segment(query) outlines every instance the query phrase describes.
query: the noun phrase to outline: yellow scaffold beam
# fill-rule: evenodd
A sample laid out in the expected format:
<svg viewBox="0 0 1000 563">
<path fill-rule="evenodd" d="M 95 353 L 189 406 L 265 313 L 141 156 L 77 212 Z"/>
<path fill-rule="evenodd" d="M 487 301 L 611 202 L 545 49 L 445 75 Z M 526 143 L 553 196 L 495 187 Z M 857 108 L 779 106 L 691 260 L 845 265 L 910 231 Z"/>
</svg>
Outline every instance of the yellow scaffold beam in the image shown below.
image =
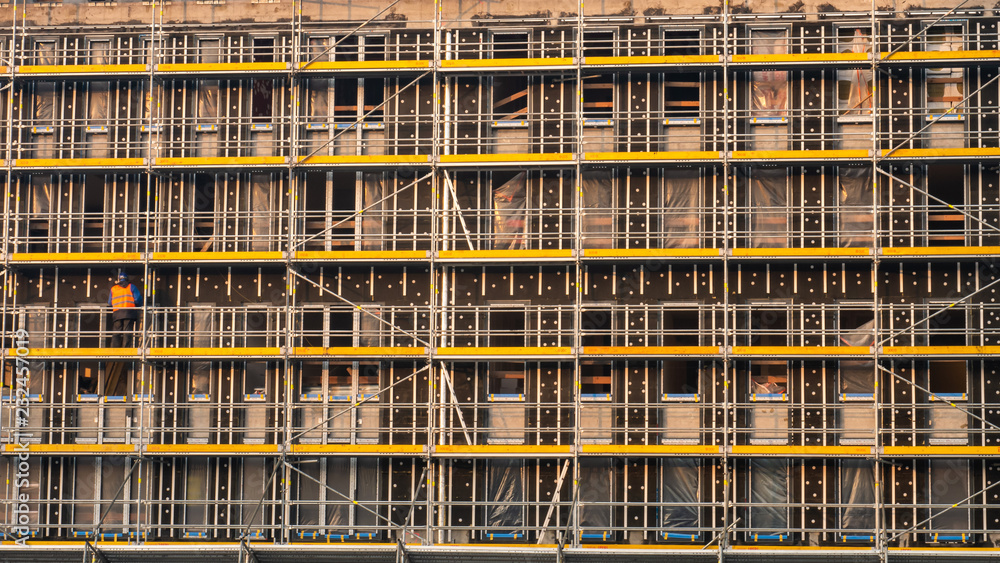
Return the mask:
<svg viewBox="0 0 1000 563">
<path fill-rule="evenodd" d="M 286 165 L 288 161 L 286 157 L 275 157 L 161 157 L 154 160 L 153 165 L 159 167 L 213 167 L 244 166 L 279 166 Z"/>
<path fill-rule="evenodd" d="M 141 158 L 34 158 L 30 159 L 14 159 L 13 164 L 15 169 L 40 168 L 112 168 L 141 167 L 145 166 L 145 160 Z"/>
<path fill-rule="evenodd" d="M 873 254 L 872 249 L 867 247 L 854 247 L 850 248 L 735 248 L 731 250 L 732 257 L 838 257 L 869 256 Z"/>
<path fill-rule="evenodd" d="M 581 355 L 588 356 L 721 356 L 723 352 L 719 346 L 583 346 Z"/>
<path fill-rule="evenodd" d="M 573 57 L 550 57 L 546 58 L 507 58 L 473 59 L 445 60 L 440 61 L 441 70 L 460 69 L 508 68 L 536 68 L 567 67 L 575 64 Z"/>
<path fill-rule="evenodd" d="M 459 250 L 441 251 L 437 254 L 439 259 L 469 259 L 473 260 L 482 259 L 498 259 L 507 260 L 530 259 L 554 259 L 558 258 L 573 259 L 573 250 L 569 249 L 555 249 L 551 250 L 537 249 L 525 249 L 523 250 Z"/>
<path fill-rule="evenodd" d="M 222 358 L 231 357 L 276 356 L 281 355 L 281 349 L 277 347 L 194 347 L 190 348 L 150 348 L 148 352 L 148 356 L 161 357 L 181 356 L 202 357 L 218 357 Z"/>
<path fill-rule="evenodd" d="M 742 356 L 850 356 L 867 355 L 872 353 L 871 348 L 866 346 L 732 346 L 731 355 Z"/>
<path fill-rule="evenodd" d="M 389 356 L 404 357 L 421 356 L 426 355 L 427 349 L 423 347 L 295 347 L 293 350 L 293 356 L 357 356 L 364 357 Z"/>
<path fill-rule="evenodd" d="M 535 357 L 544 358 L 550 356 L 568 356 L 572 354 L 572 347 L 442 347 L 437 349 L 437 355 L 443 357 L 453 356 L 458 357 L 472 356 L 477 357 L 489 357 L 493 356 L 508 357 Z"/>
<path fill-rule="evenodd" d="M 411 60 L 407 61 L 318 61 L 310 63 L 303 62 L 299 64 L 300 70 L 309 71 L 363 70 L 405 70 L 410 69 L 417 70 L 430 68 L 431 64 L 431 60 Z"/>
<path fill-rule="evenodd" d="M 54 455 L 75 455 L 92 454 L 96 455 L 115 454 L 128 454 L 138 452 L 138 446 L 131 444 L 28 444 L 28 451 L 32 453 Z M 6 444 L 2 446 L 4 453 L 20 452 L 20 446 L 16 444 Z"/>
<path fill-rule="evenodd" d="M 853 456 L 867 456 L 874 455 L 874 446 L 807 446 L 785 445 L 733 445 L 730 452 L 735 455 L 769 455 L 791 457 L 811 456 L 822 457 Z"/>
<path fill-rule="evenodd" d="M 426 452 L 427 447 L 422 445 L 396 444 L 294 444 L 289 446 L 289 452 L 293 454 L 321 454 L 370 455 L 374 454 L 395 455 L 420 455 Z"/>
<path fill-rule="evenodd" d="M 993 256 L 1000 255 L 1000 246 L 971 246 L 965 247 L 955 246 L 953 247 L 883 247 L 880 253 L 884 256 Z"/>
<path fill-rule="evenodd" d="M 1000 148 L 984 147 L 980 148 L 933 148 L 911 149 L 899 148 L 894 150 L 890 149 L 882 149 L 880 154 L 883 158 L 894 159 L 942 158 L 987 157 L 1000 157 Z"/>
<path fill-rule="evenodd" d="M 717 160 L 722 158 L 721 152 L 715 151 L 663 151 L 661 152 L 585 152 L 583 158 L 584 162 L 594 162 L 667 161 L 673 162 L 684 161 L 694 161 Z"/>
<path fill-rule="evenodd" d="M 607 66 L 646 66 L 669 65 L 706 65 L 717 64 L 721 62 L 720 55 L 669 55 L 665 56 L 590 56 L 583 59 L 584 67 Z"/>
<path fill-rule="evenodd" d="M 54 358 L 63 357 L 107 357 L 134 356 L 138 355 L 138 348 L 30 348 L 28 354 L 31 357 L 50 357 Z M 14 356 L 16 353 L 15 349 L 8 349 L 6 352 L 8 356 Z"/>
<path fill-rule="evenodd" d="M 902 51 L 890 54 L 890 52 L 881 52 L 879 56 L 882 61 L 905 61 L 910 62 L 926 60 L 964 60 L 969 59 L 996 60 L 1000 57 L 1000 50 L 961 50 L 957 51 Z"/>
<path fill-rule="evenodd" d="M 142 253 L 135 252 L 81 252 L 77 253 L 15 253 L 11 254 L 11 262 L 55 262 L 59 263 L 76 262 L 136 262 L 142 260 Z"/>
<path fill-rule="evenodd" d="M 1000 354 L 1000 346 L 884 346 L 881 352 L 883 356 L 903 357 L 912 356 L 972 356 L 995 355 Z"/>
<path fill-rule="evenodd" d="M 166 73 L 202 73 L 225 72 L 281 72 L 289 70 L 289 63 L 283 62 L 246 62 L 244 63 L 161 63 L 156 65 L 156 71 Z"/>
<path fill-rule="evenodd" d="M 417 260 L 426 259 L 430 257 L 429 251 L 422 250 L 418 251 L 370 251 L 360 250 L 358 251 L 296 251 L 293 257 L 297 260 L 319 261 L 328 260 Z"/>
<path fill-rule="evenodd" d="M 507 154 L 476 154 L 442 155 L 438 158 L 441 164 L 471 164 L 484 163 L 495 164 L 528 162 L 539 163 L 562 163 L 571 162 L 575 159 L 573 153 L 511 153 Z"/>
<path fill-rule="evenodd" d="M 279 251 L 248 251 L 242 252 L 209 251 L 205 252 L 154 252 L 149 255 L 152 261 L 206 262 L 236 262 L 278 260 L 284 260 L 284 254 Z"/>
<path fill-rule="evenodd" d="M 65 74 L 78 75 L 85 74 L 104 75 L 125 74 L 144 73 L 149 70 L 145 64 L 90 64 L 86 65 L 24 65 L 17 67 L 17 74 Z"/>
<path fill-rule="evenodd" d="M 695 257 L 716 258 L 722 256 L 722 249 L 714 248 L 674 248 L 670 249 L 582 249 L 582 256 L 586 258 L 668 258 L 672 257 L 687 258 Z"/>
<path fill-rule="evenodd" d="M 581 444 L 580 449 L 581 454 L 598 455 L 609 455 L 616 456 L 620 455 L 637 456 L 682 455 L 718 455 L 722 453 L 721 446 L 715 445 L 614 445 L 592 444 Z"/>
<path fill-rule="evenodd" d="M 563 456 L 571 455 L 571 447 L 567 445 L 435 445 L 434 450 L 435 455 L 454 456 L 498 456 L 521 455 L 528 457 Z"/>
<path fill-rule="evenodd" d="M 315 155 L 313 156 L 300 156 L 296 159 L 299 164 L 306 165 L 384 165 L 429 164 L 431 159 L 429 155 Z"/>
</svg>

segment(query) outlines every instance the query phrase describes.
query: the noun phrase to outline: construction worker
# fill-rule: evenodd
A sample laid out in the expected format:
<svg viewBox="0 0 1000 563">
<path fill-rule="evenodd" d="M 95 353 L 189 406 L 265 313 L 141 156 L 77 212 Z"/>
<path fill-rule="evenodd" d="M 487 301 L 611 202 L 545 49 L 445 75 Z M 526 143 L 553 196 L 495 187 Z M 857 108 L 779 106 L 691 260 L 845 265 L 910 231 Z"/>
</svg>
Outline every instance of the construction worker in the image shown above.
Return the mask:
<svg viewBox="0 0 1000 563">
<path fill-rule="evenodd" d="M 126 347 L 131 347 L 132 337 L 139 314 L 138 308 L 142 307 L 143 301 L 141 291 L 133 284 L 129 283 L 129 276 L 122 270 L 118 276 L 118 283 L 112 286 L 107 304 L 113 308 L 113 317 L 111 348 Z"/>
</svg>

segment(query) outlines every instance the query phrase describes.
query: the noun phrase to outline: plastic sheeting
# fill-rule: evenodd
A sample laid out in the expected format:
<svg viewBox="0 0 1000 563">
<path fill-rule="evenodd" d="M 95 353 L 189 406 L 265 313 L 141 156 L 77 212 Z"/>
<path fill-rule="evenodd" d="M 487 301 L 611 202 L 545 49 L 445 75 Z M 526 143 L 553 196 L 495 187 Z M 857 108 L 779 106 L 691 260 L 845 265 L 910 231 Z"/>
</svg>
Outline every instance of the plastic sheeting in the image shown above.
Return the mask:
<svg viewBox="0 0 1000 563">
<path fill-rule="evenodd" d="M 926 525 L 930 530 L 943 532 L 948 535 L 956 535 L 970 530 L 970 510 L 967 505 L 961 505 L 955 508 L 949 508 L 953 505 L 961 503 L 969 496 L 968 486 L 970 478 L 968 461 L 957 459 L 935 459 L 929 461 L 929 477 L 930 503 L 939 506 L 930 510 L 931 521 Z M 972 499 L 973 503 L 983 501 Z"/>
<path fill-rule="evenodd" d="M 699 496 L 699 479 L 700 461 L 694 458 L 666 458 L 662 461 L 660 497 L 661 502 L 671 505 L 662 507 L 660 520 L 662 528 L 696 528 L 700 525 Z"/>
<path fill-rule="evenodd" d="M 765 70 L 752 72 L 752 117 L 785 117 L 788 107 L 788 71 Z M 751 35 L 751 45 L 752 53 L 756 55 L 773 54 L 788 54 L 787 30 L 752 30 Z"/>
<path fill-rule="evenodd" d="M 90 96 L 88 112 L 89 121 L 91 125 L 108 125 L 110 93 L 110 83 L 104 82 L 95 82 L 90 84 Z"/>
<path fill-rule="evenodd" d="M 251 215 L 251 237 L 250 246 L 252 251 L 265 251 L 269 249 L 269 238 L 272 232 L 273 211 L 270 196 L 271 178 L 269 174 L 252 174 L 251 179 L 250 203 Z"/>
<path fill-rule="evenodd" d="M 580 504 L 579 523 L 581 527 L 607 531 L 612 527 L 611 504 L 611 473 L 610 460 L 593 460 L 581 459 L 579 467 L 579 500 Z"/>
<path fill-rule="evenodd" d="M 185 523 L 189 526 L 202 526 L 206 524 L 206 517 L 208 506 L 207 501 L 208 471 L 208 459 L 194 459 L 188 458 L 186 470 L 183 474 L 185 478 L 184 498 L 187 502 L 185 508 Z"/>
<path fill-rule="evenodd" d="M 124 458 L 101 457 L 101 496 L 102 502 L 100 506 L 101 514 L 107 513 L 104 519 L 104 524 L 111 525 L 120 525 L 125 523 L 124 509 L 130 496 L 123 491 L 119 494 L 119 489 L 123 485 L 128 468 Z M 112 503 L 117 494 L 119 499 Z"/>
<path fill-rule="evenodd" d="M 843 459 L 841 465 L 840 503 L 850 505 L 842 507 L 840 527 L 847 533 L 856 534 L 875 530 L 875 496 L 873 470 L 870 461 L 859 459 Z"/>
<path fill-rule="evenodd" d="M 351 476 L 351 459 L 327 458 L 327 484 L 341 494 L 328 491 L 326 496 L 330 502 L 327 509 L 327 525 L 338 531 L 345 532 L 355 526 L 374 526 L 378 524 L 378 518 L 371 511 L 379 511 L 374 504 L 378 499 L 378 485 L 379 481 L 377 460 L 360 458 L 356 462 L 356 471 L 354 477 L 354 491 L 350 490 Z M 353 501 L 357 501 L 359 508 L 353 509 Z M 352 508 L 354 519 L 352 523 L 351 516 Z"/>
<path fill-rule="evenodd" d="M 611 170 L 590 170 L 582 173 L 581 189 L 582 189 L 584 248 L 613 248 L 613 228 L 614 218 L 612 206 L 612 185 L 613 179 Z"/>
<path fill-rule="evenodd" d="M 329 79 L 311 79 L 307 82 L 309 117 L 324 118 L 329 117 Z"/>
<path fill-rule="evenodd" d="M 494 232 L 493 249 L 513 250 L 526 248 L 525 229 L 527 217 L 526 206 L 527 174 L 522 171 L 500 187 L 493 191 L 494 209 Z"/>
<path fill-rule="evenodd" d="M 485 524 L 495 532 L 514 531 L 521 529 L 524 525 L 525 520 L 524 509 L 524 474 L 523 460 L 505 460 L 497 459 L 487 461 L 487 495 L 485 509 Z"/>
<path fill-rule="evenodd" d="M 51 176 L 45 175 L 35 175 L 31 177 L 30 184 L 31 195 L 30 198 L 30 212 L 37 214 L 46 214 L 50 212 L 51 192 Z"/>
<path fill-rule="evenodd" d="M 788 504 L 788 478 L 787 461 L 779 459 L 756 459 L 751 461 L 750 472 L 750 493 L 749 524 L 751 531 L 755 533 L 768 533 L 785 531 L 788 527 L 788 508 L 782 505 Z"/>
<path fill-rule="evenodd" d="M 664 235 L 663 248 L 691 248 L 699 246 L 700 224 L 699 194 L 700 190 L 699 170 L 678 169 L 668 171 L 665 180 L 663 230 Z"/>
<path fill-rule="evenodd" d="M 873 186 L 872 169 L 868 167 L 841 168 L 839 177 L 840 229 L 840 247 L 869 247 L 873 245 L 873 218 L 872 207 L 873 203 L 872 194 Z"/>
<path fill-rule="evenodd" d="M 387 202 L 382 200 L 384 193 L 382 177 L 380 173 L 364 173 L 363 186 L 364 190 L 362 203 L 364 211 L 360 214 L 362 226 L 362 250 L 381 250 L 383 246 L 383 237 L 385 232 L 384 221 L 384 210 Z"/>
<path fill-rule="evenodd" d="M 859 393 L 874 394 L 875 369 L 874 362 L 866 361 L 842 361 L 840 365 L 841 381 L 841 393 Z M 864 347 L 873 345 L 875 340 L 874 331 L 874 319 L 863 324 L 856 329 L 843 333 L 841 337 L 842 343 L 847 346 Z"/>
<path fill-rule="evenodd" d="M 39 125 L 52 125 L 51 121 L 54 119 L 54 109 L 56 93 L 56 84 L 51 82 L 39 82 L 34 84 L 34 119 L 42 123 Z"/>
<path fill-rule="evenodd" d="M 219 115 L 219 80 L 202 80 L 198 82 L 197 98 L 198 114 L 198 118 L 217 118 Z"/>
<path fill-rule="evenodd" d="M 74 488 L 63 492 L 72 494 L 72 500 L 77 501 L 72 506 L 72 516 L 74 524 L 78 526 L 92 526 L 95 521 L 94 513 L 95 489 L 97 469 L 97 457 L 78 456 L 76 460 L 76 473 L 74 483 Z"/>
<path fill-rule="evenodd" d="M 787 247 L 788 241 L 788 220 L 787 177 L 784 169 L 755 169 L 751 178 L 751 199 L 749 203 L 752 215 L 751 244 L 752 248 L 777 247 Z"/>
<path fill-rule="evenodd" d="M 872 106 L 872 74 L 870 69 L 863 68 L 855 69 L 842 69 L 838 71 L 838 97 L 841 116 L 852 115 L 870 115 Z M 871 38 L 863 29 L 855 29 L 854 34 L 849 38 L 841 38 L 840 53 L 855 53 L 862 54 L 871 52 Z"/>
</svg>

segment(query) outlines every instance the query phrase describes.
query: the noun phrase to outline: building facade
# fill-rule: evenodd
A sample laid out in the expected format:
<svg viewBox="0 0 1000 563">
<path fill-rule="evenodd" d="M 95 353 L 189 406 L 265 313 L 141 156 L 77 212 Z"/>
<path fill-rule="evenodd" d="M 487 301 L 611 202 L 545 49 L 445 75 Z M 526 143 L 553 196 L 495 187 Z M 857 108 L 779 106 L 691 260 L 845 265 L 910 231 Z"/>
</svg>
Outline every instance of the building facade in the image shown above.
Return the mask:
<svg viewBox="0 0 1000 563">
<path fill-rule="evenodd" d="M 926 560 L 988 556 L 1000 540 L 1000 304 L 1000 113 L 1000 13 L 980 7 L 731 4 L 446 2 L 165 2 L 11 3 L 0 40 L 4 198 L 3 393 L 0 402 L 0 559 L 15 561 L 285 561 L 507 561 Z M 123 270 L 146 296 L 134 340 L 112 349 L 108 295 Z"/>
</svg>

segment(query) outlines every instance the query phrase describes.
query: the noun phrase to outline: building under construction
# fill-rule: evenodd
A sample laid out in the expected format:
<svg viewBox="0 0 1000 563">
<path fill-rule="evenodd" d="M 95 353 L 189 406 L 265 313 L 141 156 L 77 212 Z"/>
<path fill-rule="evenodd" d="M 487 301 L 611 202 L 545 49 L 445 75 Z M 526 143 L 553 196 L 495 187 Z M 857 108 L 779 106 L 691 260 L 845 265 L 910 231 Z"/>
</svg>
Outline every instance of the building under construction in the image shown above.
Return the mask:
<svg viewBox="0 0 1000 563">
<path fill-rule="evenodd" d="M 995 556 L 1000 527 L 1000 10 L 963 3 L 724 1 L 304 0 L 7 1 L 0 22 L 0 146 L 3 152 L 3 385 L 0 419 L 0 560 L 21 562 L 524 561 L 924 561 Z M 114 348 L 108 294 L 123 269 L 145 296 L 134 340 Z"/>
</svg>

